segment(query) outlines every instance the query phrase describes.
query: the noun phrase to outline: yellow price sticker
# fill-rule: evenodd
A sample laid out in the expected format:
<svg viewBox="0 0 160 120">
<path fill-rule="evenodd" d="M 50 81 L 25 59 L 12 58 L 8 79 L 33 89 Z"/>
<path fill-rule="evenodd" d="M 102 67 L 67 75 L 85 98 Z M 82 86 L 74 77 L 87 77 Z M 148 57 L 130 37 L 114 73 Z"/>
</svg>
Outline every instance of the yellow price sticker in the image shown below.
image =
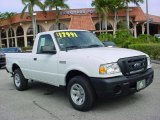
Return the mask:
<svg viewBox="0 0 160 120">
<path fill-rule="evenodd" d="M 76 32 L 57 32 L 56 35 L 57 37 L 61 38 L 70 37 L 68 38 L 73 38 L 78 37 L 78 36 Z"/>
</svg>

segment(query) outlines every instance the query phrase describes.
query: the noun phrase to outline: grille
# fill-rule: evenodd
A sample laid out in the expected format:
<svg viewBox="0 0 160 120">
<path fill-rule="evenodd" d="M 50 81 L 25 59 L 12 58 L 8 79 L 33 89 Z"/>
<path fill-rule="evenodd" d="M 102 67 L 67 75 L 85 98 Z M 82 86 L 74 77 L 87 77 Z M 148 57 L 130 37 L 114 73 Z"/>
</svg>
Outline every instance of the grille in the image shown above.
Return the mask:
<svg viewBox="0 0 160 120">
<path fill-rule="evenodd" d="M 146 71 L 147 67 L 147 57 L 145 56 L 138 56 L 136 57 L 125 58 L 123 59 L 119 59 L 118 63 L 123 74 L 123 75 L 127 76 L 140 73 Z"/>
</svg>

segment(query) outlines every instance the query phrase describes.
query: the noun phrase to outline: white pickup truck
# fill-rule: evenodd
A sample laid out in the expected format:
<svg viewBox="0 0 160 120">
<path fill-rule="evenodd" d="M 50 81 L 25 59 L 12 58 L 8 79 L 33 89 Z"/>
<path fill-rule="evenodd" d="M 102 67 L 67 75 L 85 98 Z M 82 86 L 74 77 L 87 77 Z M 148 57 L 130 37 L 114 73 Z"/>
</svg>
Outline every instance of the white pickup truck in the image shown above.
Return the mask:
<svg viewBox="0 0 160 120">
<path fill-rule="evenodd" d="M 153 80 L 153 70 L 151 65 L 149 56 L 144 53 L 138 51 L 126 49 L 118 48 L 108 48 L 103 45 L 91 32 L 82 30 L 59 30 L 55 31 L 51 31 L 40 33 L 36 36 L 33 48 L 32 53 L 17 53 L 7 54 L 6 59 L 6 70 L 13 75 L 13 78 L 16 89 L 21 91 L 27 89 L 28 85 L 28 80 L 33 80 L 42 82 L 56 86 L 65 86 L 67 90 L 68 97 L 70 102 L 75 109 L 82 111 L 86 111 L 90 109 L 93 105 L 96 97 L 111 97 L 125 95 L 132 93 L 137 92 L 145 88 L 151 84 Z"/>
</svg>

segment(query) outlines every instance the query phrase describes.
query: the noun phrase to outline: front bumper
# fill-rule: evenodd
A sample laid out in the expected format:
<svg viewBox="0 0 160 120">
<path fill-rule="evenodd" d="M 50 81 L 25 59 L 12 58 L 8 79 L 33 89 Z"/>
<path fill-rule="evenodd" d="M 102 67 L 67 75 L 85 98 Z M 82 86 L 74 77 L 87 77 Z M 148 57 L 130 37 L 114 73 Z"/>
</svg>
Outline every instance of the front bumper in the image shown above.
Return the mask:
<svg viewBox="0 0 160 120">
<path fill-rule="evenodd" d="M 97 95 L 97 96 L 102 97 L 113 97 L 127 95 L 127 94 L 137 92 L 141 90 L 137 90 L 137 82 L 141 80 L 145 80 L 145 82 L 146 86 L 143 89 L 150 85 L 151 84 L 153 80 L 154 72 L 152 68 L 151 68 L 149 69 L 144 73 L 138 74 L 139 75 L 126 76 L 122 76 L 110 78 L 90 78 L 90 81 Z"/>
</svg>

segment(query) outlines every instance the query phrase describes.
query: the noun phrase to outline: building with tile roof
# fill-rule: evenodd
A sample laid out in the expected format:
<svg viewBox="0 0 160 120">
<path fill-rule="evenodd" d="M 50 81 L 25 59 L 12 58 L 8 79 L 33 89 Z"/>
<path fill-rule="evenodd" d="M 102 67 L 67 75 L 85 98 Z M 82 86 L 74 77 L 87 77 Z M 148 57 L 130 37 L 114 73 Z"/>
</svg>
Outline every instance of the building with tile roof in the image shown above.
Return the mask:
<svg viewBox="0 0 160 120">
<path fill-rule="evenodd" d="M 56 12 L 54 11 L 43 12 L 41 11 L 35 12 L 36 14 L 35 19 L 36 17 L 37 29 L 38 34 L 40 32 L 53 30 L 60 29 L 78 29 L 89 30 L 95 32 L 97 35 L 101 32 L 106 32 L 114 34 L 113 33 L 114 19 L 114 15 L 111 13 L 108 14 L 107 23 L 107 30 L 105 29 L 105 25 L 101 20 L 100 22 L 99 16 L 96 12 L 94 8 L 86 8 L 82 9 L 74 9 L 64 10 L 60 11 L 59 22 L 57 28 L 56 21 Z M 5 47 L 12 47 L 16 46 L 21 47 L 33 46 L 34 41 L 33 40 L 33 30 L 32 25 L 31 18 L 28 13 L 25 13 L 23 18 L 20 18 L 21 14 L 17 14 L 10 19 L 0 20 L 0 46 Z M 137 35 L 146 33 L 146 16 L 145 14 L 140 7 L 131 7 L 130 10 L 130 29 L 134 36 L 137 37 Z M 156 27 L 152 33 L 152 34 L 156 34 L 160 32 L 160 18 L 156 16 L 150 16 L 151 20 L 149 21 L 153 23 L 152 27 Z M 119 26 L 119 23 L 126 20 L 126 10 L 119 10 L 117 14 L 117 18 L 118 22 L 117 27 Z"/>
</svg>

